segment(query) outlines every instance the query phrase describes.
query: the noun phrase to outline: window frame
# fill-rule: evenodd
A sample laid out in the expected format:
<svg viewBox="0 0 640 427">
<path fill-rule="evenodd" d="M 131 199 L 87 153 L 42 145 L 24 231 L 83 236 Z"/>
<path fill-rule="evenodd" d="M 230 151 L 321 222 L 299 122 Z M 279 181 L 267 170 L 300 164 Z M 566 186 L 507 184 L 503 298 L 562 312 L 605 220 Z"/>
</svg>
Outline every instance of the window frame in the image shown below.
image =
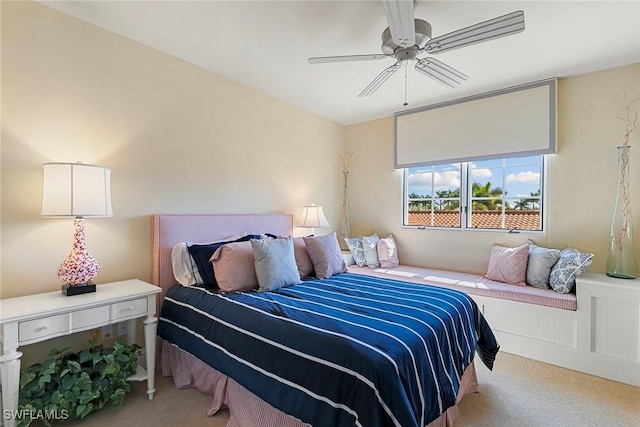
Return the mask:
<svg viewBox="0 0 640 427">
<path fill-rule="evenodd" d="M 433 225 L 409 225 L 409 210 L 409 168 L 403 168 L 402 186 L 403 190 L 402 199 L 402 228 L 415 229 L 446 230 L 488 232 L 511 233 L 544 234 L 547 228 L 548 195 L 547 174 L 548 155 L 540 155 L 540 193 L 539 199 L 540 223 L 540 229 L 479 228 L 471 226 L 473 211 L 468 208 L 474 204 L 471 190 L 473 183 L 471 179 L 471 162 L 447 163 L 453 165 L 460 165 L 460 175 L 459 200 L 460 205 L 458 209 L 460 221 L 460 225 L 449 227 Z M 433 174 L 435 165 L 424 165 L 432 167 L 431 197 L 423 199 L 431 203 L 430 213 L 433 220 L 435 201 L 443 199 L 435 196 Z M 501 203 L 501 217 L 502 225 L 505 225 L 505 217 L 506 203 Z M 505 165 L 505 158 L 497 158 L 489 160 L 502 160 L 500 168 L 504 171 L 513 165 Z M 505 202 L 523 198 L 507 197 L 503 193 L 500 200 Z M 501 189 L 505 189 L 506 174 L 502 173 Z M 535 156 L 522 156 L 526 158 Z"/>
</svg>

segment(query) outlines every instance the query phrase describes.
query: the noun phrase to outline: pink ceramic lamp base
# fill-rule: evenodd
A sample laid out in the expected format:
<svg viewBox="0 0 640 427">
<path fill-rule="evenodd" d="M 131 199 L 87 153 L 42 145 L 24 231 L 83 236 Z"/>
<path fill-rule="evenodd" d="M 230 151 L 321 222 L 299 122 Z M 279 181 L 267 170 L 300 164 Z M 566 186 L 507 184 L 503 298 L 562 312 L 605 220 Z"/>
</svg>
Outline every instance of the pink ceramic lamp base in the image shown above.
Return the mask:
<svg viewBox="0 0 640 427">
<path fill-rule="evenodd" d="M 87 251 L 85 243 L 85 223 L 83 218 L 74 218 L 74 241 L 72 251 L 62 263 L 58 270 L 58 276 L 61 281 L 65 283 L 62 287 L 62 293 L 68 296 L 84 293 L 95 292 L 95 285 L 90 281 L 99 274 L 99 265 L 93 256 Z"/>
</svg>

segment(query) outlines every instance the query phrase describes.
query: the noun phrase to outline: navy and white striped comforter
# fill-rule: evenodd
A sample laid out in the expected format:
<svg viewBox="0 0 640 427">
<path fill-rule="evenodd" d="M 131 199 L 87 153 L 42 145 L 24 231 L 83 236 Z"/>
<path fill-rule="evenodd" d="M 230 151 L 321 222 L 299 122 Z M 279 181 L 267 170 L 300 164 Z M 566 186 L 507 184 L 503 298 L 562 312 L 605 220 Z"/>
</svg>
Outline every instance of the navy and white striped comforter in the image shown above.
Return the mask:
<svg viewBox="0 0 640 427">
<path fill-rule="evenodd" d="M 472 299 L 460 291 L 346 273 L 324 280 L 312 280 L 273 292 L 259 293 L 215 294 L 200 288 L 175 286 L 168 291 L 162 309 L 158 330 L 160 336 L 232 378 L 269 404 L 314 426 L 424 426 L 454 405 L 462 374 L 473 359 L 476 348 L 484 363 L 490 368 L 499 348 L 491 330 Z"/>
</svg>

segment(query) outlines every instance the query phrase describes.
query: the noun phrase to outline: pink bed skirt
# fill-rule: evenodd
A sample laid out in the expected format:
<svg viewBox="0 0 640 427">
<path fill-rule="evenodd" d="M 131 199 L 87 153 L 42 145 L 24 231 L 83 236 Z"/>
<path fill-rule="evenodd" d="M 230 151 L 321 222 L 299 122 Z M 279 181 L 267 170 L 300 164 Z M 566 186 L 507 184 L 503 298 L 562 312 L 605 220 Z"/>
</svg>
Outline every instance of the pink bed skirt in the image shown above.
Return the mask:
<svg viewBox="0 0 640 427">
<path fill-rule="evenodd" d="M 309 425 L 275 408 L 262 400 L 228 377 L 207 365 L 192 355 L 158 338 L 161 343 L 161 359 L 160 364 L 163 376 L 173 376 L 175 387 L 181 389 L 194 387 L 204 393 L 211 395 L 213 399 L 207 413 L 211 417 L 224 407 L 229 408 L 230 417 L 226 427 L 249 427 L 262 426 L 301 427 Z M 478 388 L 477 377 L 473 362 L 466 370 L 461 380 L 461 385 L 456 401 L 456 405 L 448 409 L 437 419 L 426 427 L 452 427 L 458 416 L 457 405 L 465 394 L 477 392 Z"/>
</svg>

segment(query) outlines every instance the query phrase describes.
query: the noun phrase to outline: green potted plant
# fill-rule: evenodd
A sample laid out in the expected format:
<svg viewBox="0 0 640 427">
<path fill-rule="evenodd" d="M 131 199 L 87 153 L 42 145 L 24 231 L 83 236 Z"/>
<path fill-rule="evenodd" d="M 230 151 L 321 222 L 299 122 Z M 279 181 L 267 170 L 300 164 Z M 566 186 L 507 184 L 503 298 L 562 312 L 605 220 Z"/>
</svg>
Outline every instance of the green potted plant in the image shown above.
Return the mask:
<svg viewBox="0 0 640 427">
<path fill-rule="evenodd" d="M 50 427 L 50 420 L 80 419 L 100 409 L 110 401 L 114 405 L 123 405 L 125 393 L 130 392 L 131 387 L 127 379 L 136 372 L 137 360 L 140 348 L 137 344 L 127 345 L 119 338 L 112 347 L 106 347 L 91 340 L 90 347 L 74 354 L 69 348 L 51 350 L 46 361 L 32 365 L 21 374 L 20 382 L 18 413 L 23 415 L 17 426 L 29 426 L 34 420 L 40 420 Z"/>
</svg>

